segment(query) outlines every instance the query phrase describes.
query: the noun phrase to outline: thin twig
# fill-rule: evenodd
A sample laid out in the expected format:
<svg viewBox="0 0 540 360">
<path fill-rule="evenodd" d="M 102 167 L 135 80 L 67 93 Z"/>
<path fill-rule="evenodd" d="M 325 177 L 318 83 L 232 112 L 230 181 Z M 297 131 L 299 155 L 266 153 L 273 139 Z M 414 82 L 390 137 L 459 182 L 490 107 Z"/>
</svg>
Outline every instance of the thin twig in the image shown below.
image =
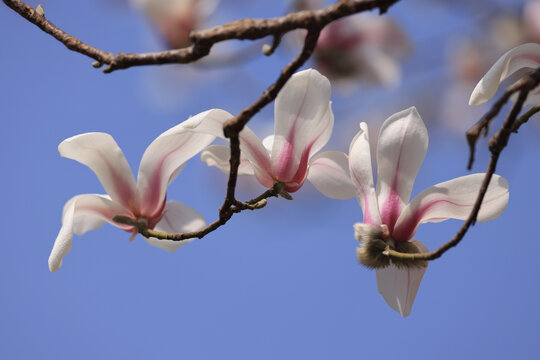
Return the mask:
<svg viewBox="0 0 540 360">
<path fill-rule="evenodd" d="M 525 123 L 534 115 L 539 112 L 540 112 L 540 104 L 537 104 L 532 107 L 524 114 L 517 119 L 512 128 L 512 132 L 517 133 L 520 127 Z"/>
<path fill-rule="evenodd" d="M 489 131 L 489 126 L 491 122 L 498 114 L 502 108 L 508 101 L 512 95 L 526 88 L 532 89 L 540 83 L 540 67 L 530 74 L 524 77 L 508 88 L 506 92 L 494 103 L 489 111 L 472 127 L 466 132 L 466 136 L 470 149 L 470 153 L 467 168 L 471 169 L 475 159 L 475 151 L 477 142 L 483 131 L 485 136 L 487 136 Z"/>
<path fill-rule="evenodd" d="M 137 229 L 139 233 L 146 237 L 153 237 L 159 239 L 164 239 L 178 241 L 194 238 L 201 238 L 225 224 L 234 213 L 238 213 L 245 210 L 256 210 L 264 207 L 268 198 L 273 197 L 277 197 L 285 185 L 276 181 L 273 188 L 269 189 L 259 196 L 246 202 L 237 202 L 234 207 L 230 208 L 231 210 L 227 217 L 221 217 L 206 227 L 198 231 L 181 233 L 166 233 L 148 229 L 146 220 L 138 221 L 126 216 L 114 216 L 112 220 L 117 223 L 126 225 L 133 226 Z"/>
</svg>

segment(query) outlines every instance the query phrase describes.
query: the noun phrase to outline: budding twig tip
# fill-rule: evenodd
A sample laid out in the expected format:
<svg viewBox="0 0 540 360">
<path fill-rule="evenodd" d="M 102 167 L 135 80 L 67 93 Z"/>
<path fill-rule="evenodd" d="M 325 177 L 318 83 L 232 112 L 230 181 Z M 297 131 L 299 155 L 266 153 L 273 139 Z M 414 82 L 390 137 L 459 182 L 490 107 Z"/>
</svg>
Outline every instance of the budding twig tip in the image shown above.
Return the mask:
<svg viewBox="0 0 540 360">
<path fill-rule="evenodd" d="M 44 17 L 45 19 L 45 12 L 43 6 L 40 4 L 38 4 L 36 8 L 36 11 L 38 15 Z"/>
<path fill-rule="evenodd" d="M 269 56 L 273 53 L 272 48 L 269 44 L 263 44 L 262 49 L 262 53 L 267 56 Z"/>
</svg>

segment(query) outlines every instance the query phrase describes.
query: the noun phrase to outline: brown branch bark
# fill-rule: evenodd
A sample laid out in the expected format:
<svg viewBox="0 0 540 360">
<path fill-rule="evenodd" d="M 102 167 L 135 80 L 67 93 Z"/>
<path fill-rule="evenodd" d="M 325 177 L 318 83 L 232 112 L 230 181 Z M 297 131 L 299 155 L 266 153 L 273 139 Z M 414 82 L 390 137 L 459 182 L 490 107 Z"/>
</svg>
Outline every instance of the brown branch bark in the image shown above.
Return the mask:
<svg viewBox="0 0 540 360">
<path fill-rule="evenodd" d="M 184 48 L 158 52 L 144 53 L 127 53 L 121 52 L 116 54 L 98 49 L 81 41 L 75 37 L 63 31 L 31 7 L 19 0 L 2 0 L 5 4 L 26 19 L 61 42 L 69 49 L 80 53 L 97 61 L 96 67 L 103 65 L 108 65 L 102 72 L 110 73 L 116 70 L 137 66 L 171 64 L 184 64 L 194 62 L 209 54 L 214 44 L 228 40 L 255 40 L 270 36 L 277 38 L 290 31 L 301 28 L 313 31 L 319 31 L 331 22 L 343 17 L 357 13 L 378 8 L 381 14 L 399 0 L 342 0 L 324 9 L 313 11 L 301 11 L 270 19 L 243 19 L 205 30 L 195 31 L 190 34 L 192 46 Z"/>
</svg>

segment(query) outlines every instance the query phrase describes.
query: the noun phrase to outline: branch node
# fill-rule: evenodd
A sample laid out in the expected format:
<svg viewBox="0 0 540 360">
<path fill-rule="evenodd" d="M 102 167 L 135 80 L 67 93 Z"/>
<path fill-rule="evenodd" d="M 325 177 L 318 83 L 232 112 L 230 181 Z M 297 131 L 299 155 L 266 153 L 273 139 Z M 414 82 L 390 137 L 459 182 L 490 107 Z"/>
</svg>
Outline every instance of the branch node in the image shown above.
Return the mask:
<svg viewBox="0 0 540 360">
<path fill-rule="evenodd" d="M 98 68 L 102 67 L 103 65 L 103 63 L 99 61 L 96 61 L 92 63 L 92 66 L 97 69 Z"/>
</svg>

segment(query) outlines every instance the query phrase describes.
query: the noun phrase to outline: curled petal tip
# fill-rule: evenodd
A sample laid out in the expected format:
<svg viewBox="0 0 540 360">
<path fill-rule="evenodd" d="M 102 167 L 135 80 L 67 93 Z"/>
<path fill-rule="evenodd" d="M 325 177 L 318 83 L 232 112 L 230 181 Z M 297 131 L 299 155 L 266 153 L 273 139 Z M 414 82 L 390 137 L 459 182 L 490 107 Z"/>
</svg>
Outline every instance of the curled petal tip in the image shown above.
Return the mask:
<svg viewBox="0 0 540 360">
<path fill-rule="evenodd" d="M 532 43 L 526 43 L 513 48 L 500 57 L 490 69 L 486 73 L 478 83 L 474 89 L 469 100 L 469 105 L 478 105 L 487 101 L 495 95 L 499 87 L 500 83 L 513 74 L 522 69 L 534 69 L 540 66 L 540 44 Z M 535 95 L 529 97 L 526 104 L 531 102 L 538 101 L 538 97 Z"/>
<path fill-rule="evenodd" d="M 59 232 L 48 260 L 48 263 L 50 272 L 54 272 L 60 269 L 62 265 L 62 258 L 70 251 L 72 246 L 73 230 L 73 221 L 75 206 L 75 202 L 72 202 L 69 207 L 64 214 L 63 219 L 63 223 L 62 227 Z"/>
</svg>

